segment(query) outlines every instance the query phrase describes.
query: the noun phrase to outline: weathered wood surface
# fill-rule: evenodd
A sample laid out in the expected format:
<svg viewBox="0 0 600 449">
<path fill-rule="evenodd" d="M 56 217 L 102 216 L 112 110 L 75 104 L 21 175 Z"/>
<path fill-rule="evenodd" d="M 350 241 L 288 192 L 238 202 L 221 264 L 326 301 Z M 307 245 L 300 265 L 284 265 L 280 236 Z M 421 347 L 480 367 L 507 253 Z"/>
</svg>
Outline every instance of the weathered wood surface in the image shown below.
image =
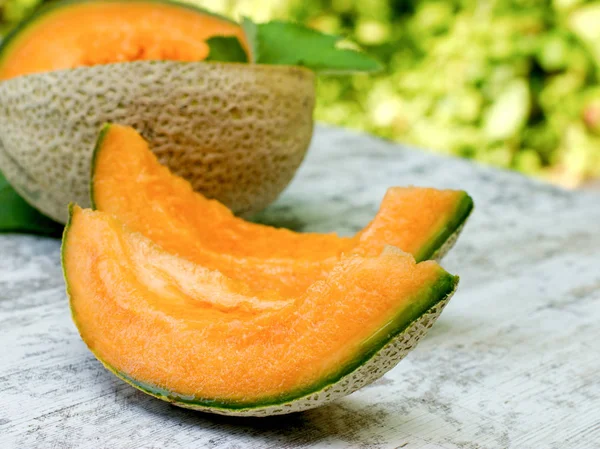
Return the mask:
<svg viewBox="0 0 600 449">
<path fill-rule="evenodd" d="M 232 419 L 181 410 L 136 391 L 102 368 L 83 345 L 70 319 L 59 260 L 59 241 L 18 235 L 0 235 L 0 448 L 105 448 L 110 449 L 354 447 L 367 448 L 444 448 L 587 449 L 600 448 L 600 195 L 567 192 L 513 174 L 399 148 L 387 142 L 341 130 L 320 127 L 310 155 L 293 184 L 276 205 L 264 214 L 261 220 L 306 231 L 335 231 L 346 234 L 356 231 L 371 219 L 387 186 L 413 184 L 467 189 L 475 198 L 476 210 L 455 250 L 443 261 L 447 269 L 462 276 L 460 289 L 428 337 L 400 365 L 375 384 L 332 405 L 309 412 L 272 419 Z"/>
</svg>

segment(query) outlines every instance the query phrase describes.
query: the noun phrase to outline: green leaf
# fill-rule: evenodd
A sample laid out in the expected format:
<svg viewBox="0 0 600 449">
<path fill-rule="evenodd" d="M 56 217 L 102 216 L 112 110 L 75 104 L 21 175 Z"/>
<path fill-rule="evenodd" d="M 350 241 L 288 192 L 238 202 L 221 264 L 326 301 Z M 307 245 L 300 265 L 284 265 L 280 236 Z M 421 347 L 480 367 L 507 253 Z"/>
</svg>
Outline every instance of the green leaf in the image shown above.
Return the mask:
<svg viewBox="0 0 600 449">
<path fill-rule="evenodd" d="M 43 215 L 27 203 L 10 185 L 0 171 L 0 233 L 9 232 L 29 233 L 53 236 L 60 236 L 64 226 Z"/>
<path fill-rule="evenodd" d="M 366 54 L 354 50 L 337 48 L 337 45 L 341 38 L 337 36 L 324 34 L 298 24 L 277 21 L 257 25 L 256 44 L 258 51 L 257 63 L 279 65 L 292 65 L 303 66 L 318 72 L 325 73 L 356 72 L 360 71 L 365 72 L 377 71 L 382 69 L 381 64 Z"/>
<path fill-rule="evenodd" d="M 247 62 L 271 65 L 287 65 L 302 66 L 321 73 L 368 72 L 382 70 L 381 64 L 366 54 L 355 50 L 339 48 L 340 37 L 322 33 L 298 24 L 288 22 L 274 21 L 262 24 L 256 24 L 248 18 L 244 17 L 241 24 L 248 46 L 249 56 L 237 38 L 220 36 L 211 38 L 207 42 L 210 48 L 208 61 L 239 62 Z"/>
<path fill-rule="evenodd" d="M 209 47 L 209 54 L 206 60 L 209 61 L 232 62 L 239 62 L 244 63 L 248 62 L 248 58 L 246 52 L 237 37 L 216 36 L 211 38 L 206 41 Z"/>
<path fill-rule="evenodd" d="M 258 28 L 256 23 L 255 23 L 247 17 L 243 17 L 241 25 L 246 37 L 249 47 L 250 54 L 249 57 L 249 63 L 255 63 L 259 57 L 258 48 Z"/>
</svg>

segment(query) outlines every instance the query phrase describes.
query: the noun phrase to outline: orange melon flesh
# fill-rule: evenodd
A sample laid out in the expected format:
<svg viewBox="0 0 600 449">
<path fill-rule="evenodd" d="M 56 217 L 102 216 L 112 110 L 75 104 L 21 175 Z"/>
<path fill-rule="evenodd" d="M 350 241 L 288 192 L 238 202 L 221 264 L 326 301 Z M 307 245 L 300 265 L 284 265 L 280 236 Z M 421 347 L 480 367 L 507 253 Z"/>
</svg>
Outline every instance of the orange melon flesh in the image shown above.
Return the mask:
<svg viewBox="0 0 600 449">
<path fill-rule="evenodd" d="M 216 35 L 236 36 L 244 43 L 243 33 L 237 24 L 198 9 L 179 4 L 159 1 L 92 1 L 88 2 L 66 2 L 50 8 L 36 16 L 16 31 L 3 47 L 0 57 L 0 80 L 33 73 L 100 64 L 141 60 L 159 60 L 198 61 L 206 58 L 209 50 L 205 40 Z"/>
<path fill-rule="evenodd" d="M 423 188 L 393 188 L 388 191 L 374 220 L 362 231 L 354 237 L 340 237 L 334 234 L 299 233 L 248 222 L 235 216 L 226 207 L 195 192 L 187 181 L 174 175 L 159 163 L 141 136 L 132 128 L 107 124 L 99 139 L 93 164 L 92 203 L 97 209 L 113 214 L 131 228 L 150 238 L 167 251 L 199 264 L 222 271 L 227 276 L 242 280 L 257 289 L 271 289 L 288 296 L 298 295 L 316 280 L 324 277 L 343 254 L 356 253 L 368 256 L 379 255 L 386 245 L 392 245 L 411 253 L 419 260 L 427 259 L 461 226 L 472 208 L 472 201 L 466 192 Z"/>
<path fill-rule="evenodd" d="M 375 257 L 352 256 L 340 261 L 325 280 L 316 282 L 295 300 L 266 304 L 276 296 L 254 291 L 247 285 L 168 253 L 141 235 L 130 231 L 115 218 L 107 214 L 75 207 L 63 239 L 63 265 L 74 318 L 83 339 L 98 358 L 119 375 L 130 381 L 178 400 L 215 406 L 233 407 L 273 403 L 314 390 L 354 369 L 411 322 L 453 292 L 457 280 L 432 261 L 417 264 L 409 254 L 391 252 Z"/>
</svg>

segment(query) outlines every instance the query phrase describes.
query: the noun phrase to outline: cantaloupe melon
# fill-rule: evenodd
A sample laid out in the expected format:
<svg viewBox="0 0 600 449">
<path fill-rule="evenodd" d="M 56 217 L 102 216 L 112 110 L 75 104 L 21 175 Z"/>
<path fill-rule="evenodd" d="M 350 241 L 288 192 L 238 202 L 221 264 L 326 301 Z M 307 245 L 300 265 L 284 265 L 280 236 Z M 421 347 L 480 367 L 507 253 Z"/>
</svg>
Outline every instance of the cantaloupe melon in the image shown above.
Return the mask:
<svg viewBox="0 0 600 449">
<path fill-rule="evenodd" d="M 386 245 L 393 245 L 412 254 L 418 261 L 442 257 L 456 239 L 473 206 L 471 198 L 464 191 L 440 190 L 428 188 L 393 188 L 388 191 L 374 220 L 354 237 L 340 237 L 334 234 L 299 233 L 251 223 L 236 217 L 223 205 L 194 192 L 189 183 L 173 174 L 156 159 L 141 136 L 131 128 L 117 125 L 107 125 L 100 134 L 96 148 L 92 171 L 92 203 L 98 209 L 116 216 L 132 229 L 140 232 L 160 245 L 163 249 L 191 261 L 222 272 L 229 277 L 242 280 L 255 289 L 270 289 L 294 297 L 304 292 L 311 284 L 327 275 L 342 255 L 352 253 L 367 256 L 378 256 Z"/>
<path fill-rule="evenodd" d="M 276 293 L 256 291 L 245 284 L 166 252 L 141 234 L 132 232 L 110 214 L 74 207 L 63 238 L 63 265 L 73 317 L 83 339 L 99 360 L 115 374 L 141 390 L 179 406 L 228 415 L 263 416 L 288 413 L 318 406 L 350 393 L 376 379 L 394 366 L 418 341 L 432 324 L 456 287 L 457 280 L 432 261 L 416 264 L 411 255 L 390 249 L 375 257 L 354 255 L 342 259 L 325 279 L 314 283 L 301 295 L 290 301 L 279 300 Z"/>
<path fill-rule="evenodd" d="M 92 0 L 78 1 L 68 0 L 51 3 L 37 12 L 6 37 L 0 48 L 0 80 L 35 73 L 86 66 L 129 61 L 146 60 L 199 61 L 208 57 L 209 49 L 205 41 L 214 36 L 234 36 L 244 43 L 245 36 L 240 26 L 235 22 L 191 5 L 167 0 Z"/>
<path fill-rule="evenodd" d="M 69 201 L 88 206 L 90 160 L 97 134 L 103 123 L 110 121 L 131 125 L 147 139 L 160 160 L 210 198 L 218 199 L 239 214 L 251 213 L 263 208 L 275 199 L 290 181 L 304 156 L 312 136 L 315 76 L 310 70 L 296 67 L 197 62 L 206 57 L 208 50 L 205 39 L 213 35 L 241 35 L 238 25 L 200 10 L 164 1 L 94 1 L 57 2 L 21 26 L 0 47 L 0 100 L 0 169 L 12 185 L 28 202 L 47 215 L 64 224 Z"/>
</svg>

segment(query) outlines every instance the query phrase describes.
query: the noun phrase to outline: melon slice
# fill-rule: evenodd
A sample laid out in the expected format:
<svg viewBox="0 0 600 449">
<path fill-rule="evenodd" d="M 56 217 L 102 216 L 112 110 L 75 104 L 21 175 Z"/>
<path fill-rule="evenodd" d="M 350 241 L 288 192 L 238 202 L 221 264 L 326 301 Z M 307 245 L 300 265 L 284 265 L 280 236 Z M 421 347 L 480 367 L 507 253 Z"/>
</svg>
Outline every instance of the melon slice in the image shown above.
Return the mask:
<svg viewBox="0 0 600 449">
<path fill-rule="evenodd" d="M 433 261 L 416 264 L 412 256 L 397 250 L 388 250 L 375 257 L 351 256 L 340 261 L 326 279 L 316 282 L 293 301 L 277 301 L 277 293 L 256 291 L 245 284 L 166 252 L 141 234 L 131 232 L 115 218 L 105 213 L 74 208 L 64 234 L 62 252 L 64 273 L 73 316 L 82 338 L 100 361 L 118 376 L 143 391 L 180 406 L 222 414 L 260 416 L 289 413 L 315 407 L 350 393 L 379 377 L 394 366 L 417 342 L 432 324 L 456 287 L 458 278 L 449 274 Z"/>
<path fill-rule="evenodd" d="M 70 1 L 54 2 L 31 17 L 10 34 L 0 48 L 0 80 L 28 74 L 63 69 L 127 61 L 148 60 L 198 61 L 206 58 L 210 50 L 205 42 L 208 38 L 219 35 L 237 37 L 244 43 L 244 34 L 238 24 L 228 19 L 195 7 L 165 0 L 143 1 L 96 0 L 90 1 Z"/>
<path fill-rule="evenodd" d="M 312 283 L 326 275 L 343 254 L 355 253 L 367 256 L 378 256 L 386 245 L 393 245 L 413 254 L 418 261 L 442 257 L 456 239 L 473 206 L 471 198 L 463 191 L 441 190 L 422 188 L 392 188 L 388 192 L 375 219 L 362 231 L 353 237 L 339 237 L 334 234 L 299 233 L 251 223 L 234 216 L 231 211 L 218 202 L 194 192 L 189 183 L 173 174 L 158 162 L 141 136 L 131 128 L 117 125 L 106 125 L 100 135 L 96 148 L 92 172 L 92 202 L 98 210 L 105 211 L 116 216 L 133 230 L 140 232 L 157 243 L 167 251 L 204 266 L 221 271 L 229 277 L 242 280 L 257 289 L 271 289 L 290 296 L 295 296 L 305 291 Z"/>
</svg>

